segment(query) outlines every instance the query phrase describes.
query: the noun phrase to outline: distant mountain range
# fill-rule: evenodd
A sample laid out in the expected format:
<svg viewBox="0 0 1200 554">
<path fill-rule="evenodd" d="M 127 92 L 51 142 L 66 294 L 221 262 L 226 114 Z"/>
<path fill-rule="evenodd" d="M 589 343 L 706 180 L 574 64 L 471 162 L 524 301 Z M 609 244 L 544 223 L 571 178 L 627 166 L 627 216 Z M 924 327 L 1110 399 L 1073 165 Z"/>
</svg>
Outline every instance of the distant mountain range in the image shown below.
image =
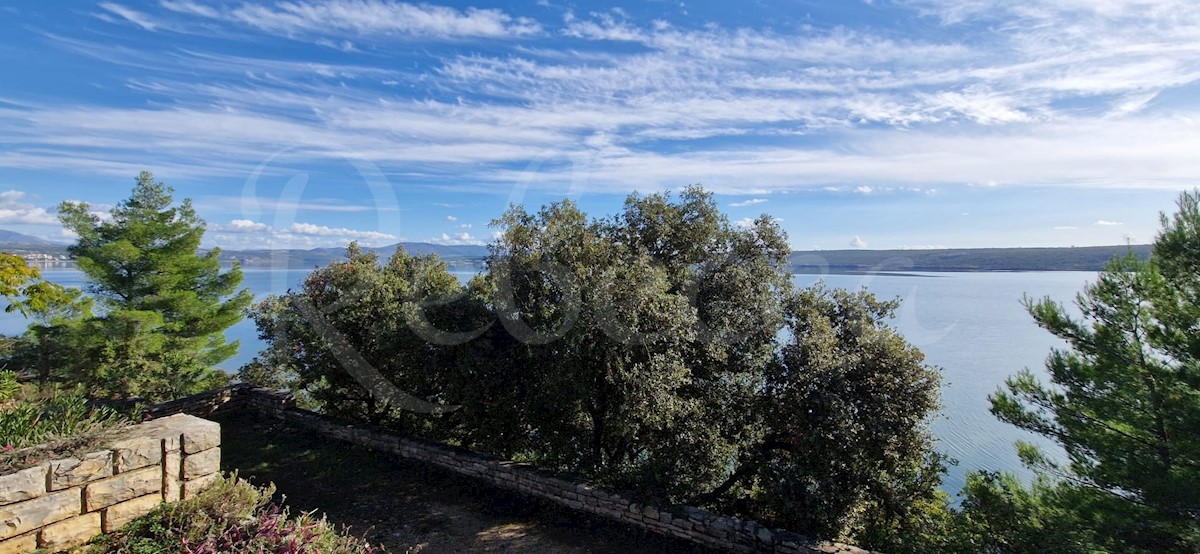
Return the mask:
<svg viewBox="0 0 1200 554">
<path fill-rule="evenodd" d="M 1131 252 L 1143 260 L 1149 256 L 1151 245 L 1051 248 L 1004 248 L 913 250 L 852 250 L 796 251 L 789 258 L 792 271 L 800 273 L 841 273 L 939 271 L 1098 271 L 1109 259 Z M 323 266 L 335 260 L 344 259 L 345 248 L 320 248 L 309 250 L 289 250 L 283 251 L 261 250 L 221 251 L 221 259 L 230 263 L 236 260 L 246 267 L 283 267 L 302 269 Z M 442 245 L 406 242 L 395 245 L 365 249 L 377 253 L 385 260 L 401 246 L 412 255 L 436 254 L 452 264 L 479 265 L 488 254 L 486 246 L 468 245 Z"/>
<path fill-rule="evenodd" d="M 0 244 L 7 245 L 55 245 L 52 242 L 36 237 L 12 231 L 4 230 L 0 230 Z"/>
<path fill-rule="evenodd" d="M 285 267 L 291 269 L 308 269 L 325 265 L 333 261 L 345 259 L 346 247 L 330 248 L 275 250 L 222 250 L 219 256 L 222 262 L 230 264 L 236 261 L 247 267 Z M 487 247 L 480 245 L 442 245 L 420 242 L 405 242 L 381 247 L 367 247 L 363 250 L 377 252 L 383 260 L 389 258 L 400 246 L 413 255 L 435 254 L 453 265 L 478 265 L 488 253 Z M 62 264 L 71 262 L 65 245 L 53 243 L 15 232 L 0 231 L 0 251 L 20 255 L 33 262 Z"/>
<path fill-rule="evenodd" d="M 236 261 L 247 267 L 287 267 L 293 269 L 304 269 L 326 265 L 332 261 L 345 259 L 346 248 L 320 248 L 305 250 L 221 250 L 220 260 L 229 263 Z M 415 255 L 435 254 L 452 264 L 463 263 L 478 264 L 488 253 L 487 247 L 480 245 L 442 245 L 420 242 L 404 242 L 382 247 L 364 247 L 364 250 L 375 252 L 383 259 L 389 258 L 399 247 L 403 247 L 408 253 Z"/>
<path fill-rule="evenodd" d="M 1108 259 L 1131 252 L 1143 259 L 1149 256 L 1151 245 L 1047 248 L 1004 248 L 905 250 L 838 250 L 794 251 L 789 258 L 792 271 L 800 273 L 833 273 L 975 271 L 1098 271 Z M 221 250 L 220 259 L 227 263 L 239 262 L 246 267 L 285 267 L 291 269 L 308 269 L 326 265 L 332 261 L 344 259 L 345 248 L 317 248 L 306 250 Z M 453 265 L 479 265 L 488 254 L 488 247 L 480 245 L 443 245 L 421 242 L 403 242 L 394 245 L 364 249 L 378 253 L 384 259 L 390 257 L 400 246 L 413 255 L 435 254 Z M 70 263 L 65 246 L 20 233 L 0 230 L 0 251 L 21 255 L 32 261 L 46 263 Z"/>
<path fill-rule="evenodd" d="M 1116 246 L 1045 248 L 1002 248 L 903 250 L 834 250 L 793 252 L 789 258 L 793 271 L 799 273 L 850 273 L 922 271 L 927 272 L 950 271 L 1099 271 L 1111 258 L 1125 255 L 1130 252 L 1142 260 L 1149 257 L 1152 245 L 1122 245 Z"/>
</svg>

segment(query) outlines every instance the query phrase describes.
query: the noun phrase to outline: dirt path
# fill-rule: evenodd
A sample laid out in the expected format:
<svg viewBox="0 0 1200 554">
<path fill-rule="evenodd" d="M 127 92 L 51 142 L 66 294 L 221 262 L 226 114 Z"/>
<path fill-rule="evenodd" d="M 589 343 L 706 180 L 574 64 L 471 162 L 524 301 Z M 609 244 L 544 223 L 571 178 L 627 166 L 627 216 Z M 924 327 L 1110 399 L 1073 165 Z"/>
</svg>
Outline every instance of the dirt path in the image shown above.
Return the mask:
<svg viewBox="0 0 1200 554">
<path fill-rule="evenodd" d="M 530 500 L 446 471 L 318 437 L 246 414 L 232 414 L 217 418 L 223 428 L 222 466 L 257 484 L 273 482 L 293 512 L 317 510 L 336 524 L 350 526 L 350 532 L 385 548 L 390 553 L 434 553 L 489 552 L 641 554 L 646 553 L 713 552 L 612 523 L 568 512 L 548 503 Z"/>
</svg>

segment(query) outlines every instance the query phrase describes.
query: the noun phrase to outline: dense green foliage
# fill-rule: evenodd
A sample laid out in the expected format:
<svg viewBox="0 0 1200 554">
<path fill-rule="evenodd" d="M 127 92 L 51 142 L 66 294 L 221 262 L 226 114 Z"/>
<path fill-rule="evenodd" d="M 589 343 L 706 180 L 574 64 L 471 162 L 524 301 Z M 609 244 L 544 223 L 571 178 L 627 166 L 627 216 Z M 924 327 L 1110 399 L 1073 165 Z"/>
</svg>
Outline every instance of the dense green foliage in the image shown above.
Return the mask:
<svg viewBox="0 0 1200 554">
<path fill-rule="evenodd" d="M 17 298 L 24 294 L 27 285 L 40 279 L 40 272 L 35 268 L 29 266 L 23 258 L 7 253 L 0 253 L 0 296 L 4 297 L 9 303 L 5 310 L 11 311 L 19 308 L 20 304 Z"/>
<path fill-rule="evenodd" d="M 1050 525 L 1071 528 L 1076 521 L 1091 534 L 1070 544 L 1080 550 L 1182 552 L 1200 551 L 1200 293 L 1200 192 L 1182 194 L 1174 217 L 1164 216 L 1151 259 L 1143 262 L 1131 256 L 1115 259 L 1076 299 L 1082 319 L 1071 318 L 1063 307 L 1048 300 L 1027 303 L 1036 323 L 1068 342 L 1069 348 L 1054 351 L 1047 361 L 1048 386 L 1027 370 L 1007 380 L 1006 387 L 992 397 L 993 411 L 1000 419 L 1053 439 L 1067 452 L 1066 464 L 1055 463 L 1031 446 L 1020 444 L 1019 452 L 1027 465 L 1061 480 L 1056 486 L 1017 491 L 1010 482 L 978 488 L 982 498 L 995 497 L 999 491 L 1014 491 L 1010 496 L 1045 510 L 1017 514 L 1026 526 L 1010 525 L 1018 533 Z"/>
<path fill-rule="evenodd" d="M 0 293 L 8 302 L 6 312 L 16 312 L 34 320 L 25 335 L 5 346 L 4 356 L 9 367 L 21 368 L 35 373 L 42 384 L 48 383 L 55 369 L 67 366 L 71 361 L 73 348 L 63 348 L 67 343 L 75 339 L 81 322 L 90 317 L 92 302 L 77 289 L 70 289 L 42 279 L 40 271 L 28 265 L 23 258 L 0 252 Z"/>
<path fill-rule="evenodd" d="M 148 514 L 133 521 L 117 531 L 93 539 L 86 551 L 91 554 L 368 554 L 377 551 L 359 539 L 342 535 L 329 523 L 310 514 L 291 516 L 286 509 L 271 502 L 274 487 L 257 488 L 233 476 L 219 478 L 215 483 L 195 497 L 172 504 L 163 504 Z"/>
<path fill-rule="evenodd" d="M 890 552 L 1200 552 L 1200 192 L 1184 193 L 1146 258 L 1132 251 L 1112 260 L 1076 300 L 1080 318 L 1048 299 L 1026 302 L 1034 321 L 1068 344 L 1049 355 L 1045 383 L 1030 369 L 1015 375 L 990 399 L 997 418 L 1056 441 L 1067 454 L 1063 463 L 1027 444 L 1017 445 L 1020 456 L 1039 476 L 1028 485 L 1008 474 L 972 472 L 956 509 L 937 488 L 947 460 L 937 452 L 927 424 L 939 406 L 939 373 L 887 323 L 899 305 L 862 292 L 791 286 L 787 237 L 767 216 L 742 227 L 731 224 L 704 190 L 692 187 L 680 194 L 631 195 L 618 215 L 592 219 L 567 200 L 531 212 L 514 206 L 494 222 L 501 230 L 487 257 L 487 271 L 463 287 L 436 255 L 413 256 L 400 247 L 387 259 L 351 244 L 344 259 L 313 271 L 298 290 L 264 300 L 249 310 L 268 348 L 238 374 L 243 381 L 293 389 L 304 404 L 342 418 L 380 425 L 584 476 L 593 482 L 661 502 L 695 503 L 825 538 L 850 540 Z M 49 441 L 52 449 L 78 447 L 124 418 L 88 404 L 87 396 L 169 398 L 218 386 L 225 376 L 213 367 L 237 351 L 223 336 L 252 302 L 237 267 L 222 273 L 217 250 L 200 251 L 204 227 L 188 200 L 175 205 L 169 188 L 143 172 L 131 196 L 101 220 L 84 203 L 62 203 L 59 217 L 80 239 L 70 250 L 90 280 L 89 295 L 46 282 L 18 257 L 0 253 L 0 296 L 33 322 L 25 336 L 4 345 L 7 366 L 41 382 L 37 391 L 9 371 L 0 372 L 0 446 L 9 451 Z M 97 552 L 369 552 L 369 548 L 306 516 L 294 519 L 268 502 L 270 493 L 228 479 L 204 496 L 157 512 L 96 544 Z M 30 460 L 0 456 L 1 470 Z M 54 380 L 82 385 L 82 390 L 52 386 Z"/>
<path fill-rule="evenodd" d="M 19 382 L 18 374 L 11 371 L 0 371 L 0 473 L 12 469 L 26 467 L 52 459 L 68 457 L 97 443 L 110 431 L 127 423 L 130 419 L 109 408 L 90 405 L 79 390 L 66 390 L 50 387 L 37 387 Z"/>
<path fill-rule="evenodd" d="M 18 449 L 77 434 L 120 421 L 120 415 L 107 408 L 89 406 L 85 398 L 79 394 L 55 391 L 51 393 L 42 393 L 8 401 L 0 410 L 0 447 Z"/>
<path fill-rule="evenodd" d="M 346 260 L 315 270 L 307 277 L 300 291 L 281 297 L 271 297 L 256 305 L 251 313 L 269 347 L 240 373 L 242 380 L 269 385 L 285 383 L 304 392 L 305 400 L 322 407 L 328 413 L 349 419 L 376 422 L 399 418 L 412 425 L 436 425 L 403 409 L 404 401 L 391 394 L 393 384 L 401 390 L 437 402 L 436 394 L 441 389 L 432 368 L 445 367 L 449 353 L 423 339 L 407 322 L 417 317 L 421 305 L 460 291 L 460 284 L 435 257 L 410 257 L 401 249 L 382 267 L 377 256 L 351 245 Z M 446 326 L 461 320 L 452 303 L 438 306 L 437 323 Z M 424 403 L 408 397 L 415 405 Z"/>
<path fill-rule="evenodd" d="M 946 499 L 937 491 L 944 465 L 925 420 L 939 408 L 940 382 L 938 371 L 923 364 L 924 355 L 885 324 L 900 302 L 880 302 L 868 293 L 828 290 L 821 285 L 797 293 L 788 306 L 790 336 L 778 360 L 769 367 L 759 426 L 764 438 L 749 453 L 760 466 L 753 471 L 754 499 L 760 511 L 797 528 L 828 536 L 855 526 L 862 541 L 894 550 L 900 537 L 922 526 L 914 506 L 940 507 Z"/>
<path fill-rule="evenodd" d="M 753 400 L 761 384 L 762 371 L 772 355 L 774 339 L 783 322 L 782 303 L 789 286 L 784 264 L 788 246 L 776 224 L 764 219 L 750 229 L 737 231 L 717 210 L 710 196 L 693 188 L 673 202 L 666 195 L 630 196 L 621 215 L 604 220 L 589 220 L 573 204 L 561 201 L 533 215 L 514 207 L 498 221 L 504 232 L 489 261 L 485 298 L 507 331 L 523 346 L 511 351 L 509 363 L 524 370 L 527 435 L 541 462 L 583 473 L 614 487 L 629 488 L 671 499 L 685 499 L 705 493 L 721 481 L 754 419 Z"/>
<path fill-rule="evenodd" d="M 584 475 L 595 482 L 660 500 L 699 502 L 826 537 L 858 536 L 884 543 L 922 526 L 904 511 L 912 502 L 942 503 L 936 491 L 941 466 L 925 424 L 937 404 L 939 373 L 884 323 L 896 306 L 867 294 L 791 289 L 785 235 L 766 217 L 745 228 L 734 227 L 718 210 L 710 194 L 691 188 L 676 198 L 667 195 L 631 196 L 620 215 L 590 219 L 568 200 L 531 213 L 515 206 L 496 221 L 502 235 L 491 248 L 487 272 L 462 288 L 436 257 L 413 257 L 400 250 L 386 263 L 352 245 L 346 260 L 314 271 L 299 290 L 261 302 L 252 312 L 268 350 L 241 373 L 244 380 L 290 385 L 318 409 Z"/>
<path fill-rule="evenodd" d="M 238 343 L 225 343 L 224 330 L 241 319 L 252 298 L 248 290 L 236 291 L 242 277 L 238 267 L 222 273 L 217 250 L 199 252 L 204 226 L 187 199 L 176 207 L 169 188 L 143 171 L 130 198 L 117 205 L 105 220 L 94 214 L 86 203 L 65 202 L 58 208 L 65 227 L 79 236 L 77 243 L 68 249 L 90 281 L 87 298 L 79 291 L 41 284 L 31 285 L 16 306 L 35 320 L 12 354 L 8 366 L 37 374 L 43 382 L 54 379 L 83 384 L 92 396 L 115 397 L 141 396 L 154 401 L 207 390 L 226 381 L 224 373 L 212 367 L 237 352 Z"/>
</svg>

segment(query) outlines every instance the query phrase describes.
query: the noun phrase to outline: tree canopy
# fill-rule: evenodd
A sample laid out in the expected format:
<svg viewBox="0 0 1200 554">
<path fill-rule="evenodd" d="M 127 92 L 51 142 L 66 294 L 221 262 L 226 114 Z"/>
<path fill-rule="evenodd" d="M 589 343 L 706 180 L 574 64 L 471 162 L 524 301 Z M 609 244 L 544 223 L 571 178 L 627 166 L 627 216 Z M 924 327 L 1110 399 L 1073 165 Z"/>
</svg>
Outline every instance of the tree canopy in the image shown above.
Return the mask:
<svg viewBox="0 0 1200 554">
<path fill-rule="evenodd" d="M 1028 369 L 1009 379 L 1004 389 L 992 396 L 992 410 L 1000 419 L 1055 440 L 1066 451 L 1066 463 L 1059 463 L 1026 443 L 1018 449 L 1026 464 L 1059 479 L 1078 496 L 1086 496 L 1094 514 L 1126 514 L 1095 528 L 1100 541 L 1113 548 L 1139 548 L 1149 551 L 1194 551 L 1200 547 L 1200 341 L 1200 192 L 1186 192 L 1180 197 L 1176 214 L 1164 217 L 1149 262 L 1130 256 L 1113 260 L 1077 298 L 1078 318 L 1051 300 L 1028 301 L 1029 311 L 1038 324 L 1067 342 L 1067 348 L 1054 351 L 1045 363 L 1050 383 L 1044 384 Z"/>
<path fill-rule="evenodd" d="M 386 263 L 352 245 L 345 260 L 313 271 L 300 289 L 258 303 L 252 313 L 269 350 L 242 372 L 242 378 L 291 386 L 313 407 L 344 417 L 366 421 L 588 477 L 592 482 L 663 502 L 695 502 L 829 538 L 860 537 L 883 544 L 915 524 L 904 512 L 906 502 L 943 500 L 936 493 L 940 464 L 925 424 L 937 405 L 938 373 L 885 322 L 896 305 L 865 294 L 793 289 L 787 267 L 788 241 L 779 226 L 766 215 L 747 226 L 733 225 L 717 208 L 712 195 L 695 186 L 677 194 L 630 195 L 619 214 L 594 219 L 565 199 L 532 212 L 515 205 L 493 223 L 501 230 L 490 248 L 486 272 L 462 287 L 436 257 L 412 257 L 401 249 Z M 400 389 L 400 396 L 373 375 Z"/>
<path fill-rule="evenodd" d="M 97 300 L 100 316 L 83 321 L 72 340 L 78 363 L 71 369 L 75 379 L 87 383 L 95 394 L 165 398 L 202 390 L 220 380 L 222 373 L 212 368 L 237 352 L 238 343 L 227 343 L 223 331 L 241 319 L 252 298 L 249 290 L 236 290 L 243 277 L 238 266 L 222 273 L 217 248 L 202 253 L 200 244 L 206 227 L 187 199 L 175 206 L 171 189 L 145 171 L 139 175 L 131 196 L 114 207 L 107 218 L 101 218 L 84 202 L 63 202 L 58 209 L 64 227 L 79 236 L 69 250 L 90 282 L 86 289 Z"/>
</svg>

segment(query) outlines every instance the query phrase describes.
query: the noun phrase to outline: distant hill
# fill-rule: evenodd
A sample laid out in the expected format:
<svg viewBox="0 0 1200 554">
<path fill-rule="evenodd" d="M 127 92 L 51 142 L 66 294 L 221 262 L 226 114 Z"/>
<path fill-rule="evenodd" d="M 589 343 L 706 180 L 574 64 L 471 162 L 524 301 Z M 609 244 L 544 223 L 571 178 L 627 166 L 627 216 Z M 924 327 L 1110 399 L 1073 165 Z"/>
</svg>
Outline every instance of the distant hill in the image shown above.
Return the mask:
<svg viewBox="0 0 1200 554">
<path fill-rule="evenodd" d="M 0 244 L 9 245 L 35 245 L 44 246 L 53 245 L 54 243 L 41 238 L 12 231 L 4 230 L 0 230 Z"/>
<path fill-rule="evenodd" d="M 918 250 L 843 250 L 797 251 L 788 256 L 792 270 L 799 273 L 846 273 L 924 271 L 928 272 L 949 271 L 1099 271 L 1110 258 L 1124 255 L 1131 250 L 1138 257 L 1144 259 L 1150 255 L 1151 245 L 1052 248 L 997 248 Z"/>
<path fill-rule="evenodd" d="M 220 259 L 228 264 L 236 260 L 246 267 L 286 267 L 294 269 L 302 269 L 323 266 L 333 261 L 345 259 L 346 247 L 320 248 L 305 250 L 222 250 Z M 442 245 L 420 242 L 405 242 L 387 246 L 363 248 L 375 252 L 383 259 L 387 259 L 401 246 L 409 253 L 415 255 L 435 254 L 451 263 L 469 263 L 476 266 L 488 253 L 487 247 L 480 245 Z"/>
<path fill-rule="evenodd" d="M 1132 250 L 1138 257 L 1144 259 L 1149 256 L 1151 245 L 1052 248 L 1001 248 L 914 250 L 839 250 L 795 251 L 789 257 L 791 270 L 798 273 L 853 273 L 923 271 L 927 272 L 952 271 L 1099 271 L 1107 260 Z M 344 259 L 345 247 L 297 250 L 222 250 L 220 258 L 225 263 L 239 262 L 246 267 L 285 267 L 291 269 L 310 269 Z M 400 245 L 414 255 L 436 254 L 454 266 L 479 266 L 488 254 L 487 246 L 478 245 L 443 245 L 421 242 L 405 242 L 400 244 L 365 249 L 377 253 L 384 259 L 390 257 Z M 0 250 L 21 255 L 32 261 L 56 262 L 69 260 L 65 246 L 44 241 L 37 243 L 23 243 L 0 240 Z M 16 236 L 18 240 L 41 240 L 27 235 L 1 231 L 0 237 Z"/>
</svg>

